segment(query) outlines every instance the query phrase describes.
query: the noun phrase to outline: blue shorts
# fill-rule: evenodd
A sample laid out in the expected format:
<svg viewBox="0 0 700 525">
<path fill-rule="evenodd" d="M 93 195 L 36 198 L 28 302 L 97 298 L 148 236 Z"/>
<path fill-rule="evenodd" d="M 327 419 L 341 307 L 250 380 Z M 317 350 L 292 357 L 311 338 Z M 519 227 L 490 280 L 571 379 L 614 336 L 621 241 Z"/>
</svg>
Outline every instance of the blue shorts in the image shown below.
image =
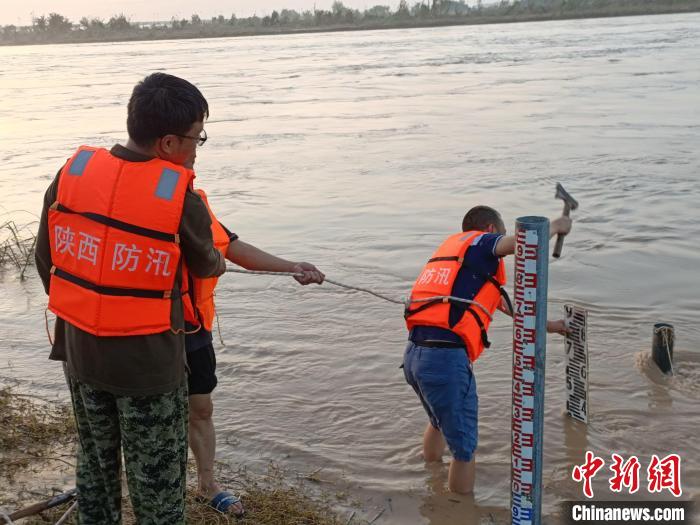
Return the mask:
<svg viewBox="0 0 700 525">
<path fill-rule="evenodd" d="M 413 388 L 421 401 L 433 427 L 441 431 L 454 458 L 460 461 L 471 461 L 478 442 L 478 399 L 475 380 L 466 351 L 458 348 L 430 348 L 417 345 L 409 340 L 404 357 L 404 373 L 406 380 Z"/>
</svg>

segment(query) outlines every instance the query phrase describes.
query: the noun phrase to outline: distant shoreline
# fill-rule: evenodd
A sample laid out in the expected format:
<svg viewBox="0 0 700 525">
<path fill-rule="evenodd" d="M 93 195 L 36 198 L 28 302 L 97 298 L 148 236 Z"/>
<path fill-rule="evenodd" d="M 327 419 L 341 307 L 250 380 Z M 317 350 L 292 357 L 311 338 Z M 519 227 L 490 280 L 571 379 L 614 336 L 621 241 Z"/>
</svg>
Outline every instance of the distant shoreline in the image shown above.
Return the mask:
<svg viewBox="0 0 700 525">
<path fill-rule="evenodd" d="M 68 33 L 50 36 L 40 41 L 31 38 L 31 34 L 26 35 L 18 41 L 10 42 L 0 38 L 0 46 L 17 46 L 148 41 L 222 38 L 359 31 L 423 28 L 474 25 L 483 25 L 572 20 L 691 13 L 700 12 L 700 2 L 691 0 L 685 4 L 661 5 L 654 7 L 647 5 L 626 5 L 613 10 L 609 7 L 603 9 L 577 12 L 539 13 L 521 13 L 514 15 L 470 15 L 423 19 L 369 21 L 365 23 L 325 25 L 313 27 L 243 27 L 209 24 L 178 29 L 170 28 L 142 28 L 136 27 L 120 32 L 107 32 L 99 34 L 87 34 L 79 30 L 74 30 Z"/>
</svg>

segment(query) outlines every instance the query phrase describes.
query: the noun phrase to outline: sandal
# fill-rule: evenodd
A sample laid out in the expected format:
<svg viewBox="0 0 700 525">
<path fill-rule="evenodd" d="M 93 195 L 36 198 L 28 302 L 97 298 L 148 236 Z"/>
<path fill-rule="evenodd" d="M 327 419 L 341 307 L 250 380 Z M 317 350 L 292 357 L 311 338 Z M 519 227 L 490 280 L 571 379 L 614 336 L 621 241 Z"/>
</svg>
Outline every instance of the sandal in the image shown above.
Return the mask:
<svg viewBox="0 0 700 525">
<path fill-rule="evenodd" d="M 231 507 L 241 502 L 241 498 L 227 491 L 220 492 L 208 502 L 201 497 L 199 501 L 205 502 L 209 506 L 221 513 L 228 514 Z M 238 512 L 229 513 L 238 518 L 241 517 L 246 513 L 244 509 Z"/>
</svg>

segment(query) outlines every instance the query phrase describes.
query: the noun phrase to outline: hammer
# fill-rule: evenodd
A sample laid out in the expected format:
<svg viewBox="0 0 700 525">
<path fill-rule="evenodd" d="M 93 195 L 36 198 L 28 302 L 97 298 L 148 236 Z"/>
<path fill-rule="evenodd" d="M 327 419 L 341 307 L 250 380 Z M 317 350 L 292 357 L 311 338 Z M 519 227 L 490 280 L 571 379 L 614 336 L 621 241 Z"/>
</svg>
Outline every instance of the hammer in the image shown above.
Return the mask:
<svg viewBox="0 0 700 525">
<path fill-rule="evenodd" d="M 555 198 L 561 199 L 564 201 L 563 216 L 570 216 L 570 211 L 578 209 L 578 203 L 563 187 L 560 183 L 557 183 L 556 188 Z M 564 235 L 558 234 L 555 246 L 552 257 L 559 258 L 563 247 Z"/>
</svg>

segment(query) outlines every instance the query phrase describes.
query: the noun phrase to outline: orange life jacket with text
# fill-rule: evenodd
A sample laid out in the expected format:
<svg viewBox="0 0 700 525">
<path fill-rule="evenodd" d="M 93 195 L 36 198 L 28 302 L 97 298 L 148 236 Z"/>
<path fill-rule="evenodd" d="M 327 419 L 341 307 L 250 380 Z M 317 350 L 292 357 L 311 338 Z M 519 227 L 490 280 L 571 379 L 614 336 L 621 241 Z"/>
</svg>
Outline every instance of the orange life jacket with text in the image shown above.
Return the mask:
<svg viewBox="0 0 700 525">
<path fill-rule="evenodd" d="M 193 324 L 200 324 L 208 331 L 212 331 L 214 316 L 215 318 L 215 304 L 214 299 L 216 286 L 218 281 L 218 277 L 200 278 L 192 276 L 194 305 L 197 317 Z M 194 191 L 200 195 L 207 208 L 212 222 L 211 227 L 214 244 L 214 246 L 225 258 L 230 241 L 229 237 L 227 233 L 218 221 L 210 208 L 206 194 L 203 190 L 198 189 Z"/>
<path fill-rule="evenodd" d="M 159 159 L 142 162 L 130 162 L 117 158 L 105 149 L 81 146 L 61 171 L 56 200 L 48 211 L 50 243 L 52 263 L 48 308 L 59 317 L 85 331 L 98 336 L 122 336 L 156 334 L 171 329 L 172 300 L 183 294 L 176 286 L 176 276 L 181 260 L 178 231 L 186 192 L 194 176 L 193 170 Z"/>
<path fill-rule="evenodd" d="M 493 314 L 503 298 L 512 310 L 510 301 L 503 287 L 506 283 L 505 266 L 503 259 L 500 260 L 495 276 L 478 274 L 485 279 L 484 284 L 469 303 L 459 301 L 454 289 L 458 273 L 463 268 L 470 269 L 467 261 L 470 245 L 486 232 L 472 231 L 459 233 L 451 236 L 441 245 L 428 261 L 415 283 L 410 296 L 411 302 L 405 312 L 407 327 L 410 331 L 414 326 L 434 326 L 452 331 L 464 341 L 471 362 L 475 361 L 490 344 L 487 337 L 487 331 Z M 450 323 L 450 308 L 457 308 L 463 311 L 454 324 Z"/>
</svg>

